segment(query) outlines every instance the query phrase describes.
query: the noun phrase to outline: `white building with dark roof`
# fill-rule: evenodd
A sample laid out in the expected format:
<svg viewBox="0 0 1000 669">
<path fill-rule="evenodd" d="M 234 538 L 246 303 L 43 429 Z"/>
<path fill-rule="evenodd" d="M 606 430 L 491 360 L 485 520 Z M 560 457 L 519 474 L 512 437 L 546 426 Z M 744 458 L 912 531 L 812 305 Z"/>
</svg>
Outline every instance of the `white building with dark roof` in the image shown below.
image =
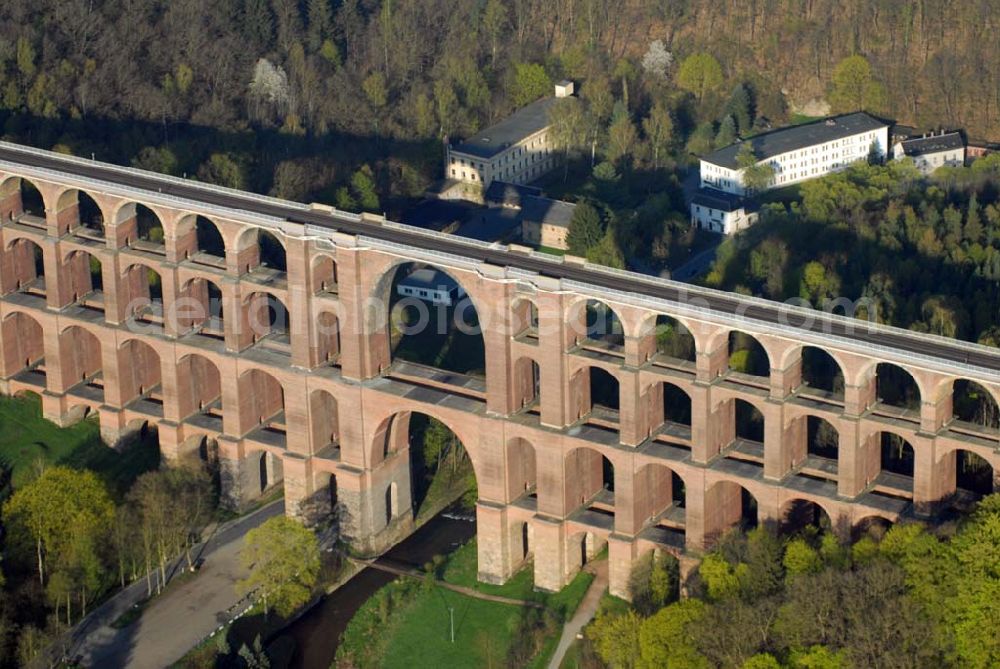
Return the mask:
<svg viewBox="0 0 1000 669">
<path fill-rule="evenodd" d="M 942 132 L 937 134 L 933 132 L 919 137 L 915 137 L 897 142 L 893 148 L 893 158 L 897 160 L 905 158 L 910 158 L 921 173 L 928 175 L 940 167 L 945 166 L 959 167 L 965 165 L 966 153 L 966 147 L 964 138 L 960 132 Z"/>
<path fill-rule="evenodd" d="M 763 133 L 714 152 L 700 159 L 700 190 L 691 203 L 691 222 L 702 228 L 730 234 L 748 226 L 756 220 L 756 212 L 744 199 L 748 194 L 737 158 L 743 145 L 749 143 L 759 163 L 771 165 L 774 177 L 767 189 L 784 187 L 839 171 L 858 161 L 873 158 L 884 160 L 889 148 L 889 125 L 863 111 Z"/>
<path fill-rule="evenodd" d="M 884 160 L 889 146 L 889 125 L 863 111 L 759 134 L 748 141 L 760 163 L 770 164 L 774 171 L 774 179 L 770 188 L 781 187 L 825 175 L 845 168 L 852 163 L 874 156 Z M 746 195 L 741 170 L 737 163 L 737 156 L 744 142 L 739 142 L 702 157 L 700 165 L 702 187 L 708 187 L 739 195 Z"/>
<path fill-rule="evenodd" d="M 750 199 L 741 196 L 710 188 L 702 188 L 694 195 L 691 205 L 691 214 L 692 224 L 699 228 L 728 235 L 733 234 L 750 226 L 757 220 L 757 209 L 755 203 Z"/>
<path fill-rule="evenodd" d="M 498 180 L 513 184 L 524 184 L 536 179 L 554 167 L 555 159 L 549 134 L 549 111 L 558 98 L 573 95 L 573 82 L 563 81 L 556 85 L 555 96 L 546 97 L 526 105 L 507 118 L 458 144 L 448 146 L 445 164 L 445 177 L 450 180 L 480 186 L 485 190 L 493 181 Z"/>
<path fill-rule="evenodd" d="M 464 291 L 458 283 L 447 273 L 431 268 L 421 268 L 415 270 L 398 282 L 397 287 L 397 293 L 404 297 L 410 297 L 442 306 L 452 306 L 465 295 Z"/>
</svg>

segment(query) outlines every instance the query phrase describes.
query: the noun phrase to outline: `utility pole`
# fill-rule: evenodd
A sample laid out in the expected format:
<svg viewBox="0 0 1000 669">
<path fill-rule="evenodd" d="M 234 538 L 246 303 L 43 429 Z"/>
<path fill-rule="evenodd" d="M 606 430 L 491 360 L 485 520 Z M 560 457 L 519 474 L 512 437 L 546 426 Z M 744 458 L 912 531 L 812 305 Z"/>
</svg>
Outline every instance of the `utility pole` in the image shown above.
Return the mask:
<svg viewBox="0 0 1000 669">
<path fill-rule="evenodd" d="M 450 635 L 451 643 L 454 643 L 455 639 L 454 632 L 454 619 L 453 614 L 454 610 L 453 607 L 449 606 L 450 624 Z"/>
</svg>

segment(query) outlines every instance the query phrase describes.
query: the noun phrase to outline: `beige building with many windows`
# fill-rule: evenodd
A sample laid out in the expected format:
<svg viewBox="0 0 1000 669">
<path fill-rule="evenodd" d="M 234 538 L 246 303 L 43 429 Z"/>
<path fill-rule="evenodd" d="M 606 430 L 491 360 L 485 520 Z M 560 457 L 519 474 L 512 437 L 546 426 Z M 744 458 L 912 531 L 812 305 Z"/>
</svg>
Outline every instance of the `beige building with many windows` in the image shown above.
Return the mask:
<svg viewBox="0 0 1000 669">
<path fill-rule="evenodd" d="M 558 98 L 572 95 L 574 85 L 570 82 L 561 82 L 556 85 L 555 96 L 540 99 L 520 109 L 509 117 L 456 145 L 448 145 L 445 164 L 445 175 L 448 180 L 478 186 L 485 190 L 494 180 L 515 184 L 524 184 L 532 181 L 553 168 L 555 160 L 549 135 L 549 111 Z"/>
</svg>

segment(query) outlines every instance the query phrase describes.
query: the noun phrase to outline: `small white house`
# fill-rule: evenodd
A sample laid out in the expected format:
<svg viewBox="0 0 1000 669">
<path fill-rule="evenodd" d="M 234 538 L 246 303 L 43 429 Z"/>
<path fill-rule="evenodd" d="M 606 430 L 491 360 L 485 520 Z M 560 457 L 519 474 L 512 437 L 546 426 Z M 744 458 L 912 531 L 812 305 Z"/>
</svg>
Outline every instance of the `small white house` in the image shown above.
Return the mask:
<svg viewBox="0 0 1000 669">
<path fill-rule="evenodd" d="M 430 268 L 423 268 L 414 271 L 397 283 L 397 294 L 406 297 L 413 297 L 436 305 L 447 306 L 452 306 L 465 295 L 464 290 L 446 273 Z"/>
<path fill-rule="evenodd" d="M 964 166 L 966 157 L 966 148 L 964 139 L 960 132 L 941 132 L 937 134 L 933 133 L 897 142 L 893 148 L 893 158 L 897 160 L 910 157 L 920 172 L 925 175 L 929 175 L 938 168 L 944 166 Z"/>
<path fill-rule="evenodd" d="M 748 227 L 756 222 L 758 216 L 756 208 L 753 202 L 738 195 L 710 188 L 701 188 L 692 199 L 690 210 L 692 224 L 699 228 L 728 235 L 733 234 Z"/>
</svg>

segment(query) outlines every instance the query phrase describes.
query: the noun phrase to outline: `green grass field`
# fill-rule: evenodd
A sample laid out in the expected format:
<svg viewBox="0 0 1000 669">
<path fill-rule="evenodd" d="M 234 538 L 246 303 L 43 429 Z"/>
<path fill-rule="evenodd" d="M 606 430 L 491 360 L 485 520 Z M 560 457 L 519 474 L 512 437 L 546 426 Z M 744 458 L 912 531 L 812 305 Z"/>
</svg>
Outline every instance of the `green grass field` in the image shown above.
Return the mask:
<svg viewBox="0 0 1000 669">
<path fill-rule="evenodd" d="M 155 434 L 148 435 L 143 439 L 131 444 L 120 452 L 106 446 L 100 439 L 99 426 L 96 418 L 88 419 L 67 428 L 61 428 L 41 417 L 41 401 L 38 396 L 30 394 L 22 397 L 0 397 L 0 460 L 12 470 L 12 483 L 15 488 L 34 477 L 39 464 L 57 464 L 93 470 L 104 479 L 114 493 L 120 495 L 124 493 L 138 475 L 158 466 L 159 456 Z"/>
<path fill-rule="evenodd" d="M 387 624 L 378 625 L 380 598 L 374 595 L 355 615 L 356 622 L 364 620 L 366 624 L 348 628 L 343 645 L 359 648 L 366 640 L 352 637 L 377 625 L 382 639 L 374 643 L 382 645 L 369 659 L 373 664 L 362 662 L 360 666 L 375 666 L 388 668 L 439 667 L 502 667 L 515 640 L 524 633 L 523 622 L 531 611 L 525 607 L 481 600 L 441 587 L 407 588 L 402 607 L 395 609 Z M 581 573 L 562 591 L 550 594 L 533 591 L 533 572 L 529 564 L 503 585 L 483 584 L 476 580 L 477 566 L 476 543 L 473 539 L 450 555 L 439 573 L 444 581 L 489 594 L 542 603 L 561 619 L 572 615 L 593 579 L 593 575 Z M 558 633 L 546 639 L 530 666 L 544 668 L 558 641 Z M 400 593 L 400 585 L 395 583 L 385 587 Z M 455 641 L 451 642 L 451 624 L 454 615 Z"/>
</svg>

